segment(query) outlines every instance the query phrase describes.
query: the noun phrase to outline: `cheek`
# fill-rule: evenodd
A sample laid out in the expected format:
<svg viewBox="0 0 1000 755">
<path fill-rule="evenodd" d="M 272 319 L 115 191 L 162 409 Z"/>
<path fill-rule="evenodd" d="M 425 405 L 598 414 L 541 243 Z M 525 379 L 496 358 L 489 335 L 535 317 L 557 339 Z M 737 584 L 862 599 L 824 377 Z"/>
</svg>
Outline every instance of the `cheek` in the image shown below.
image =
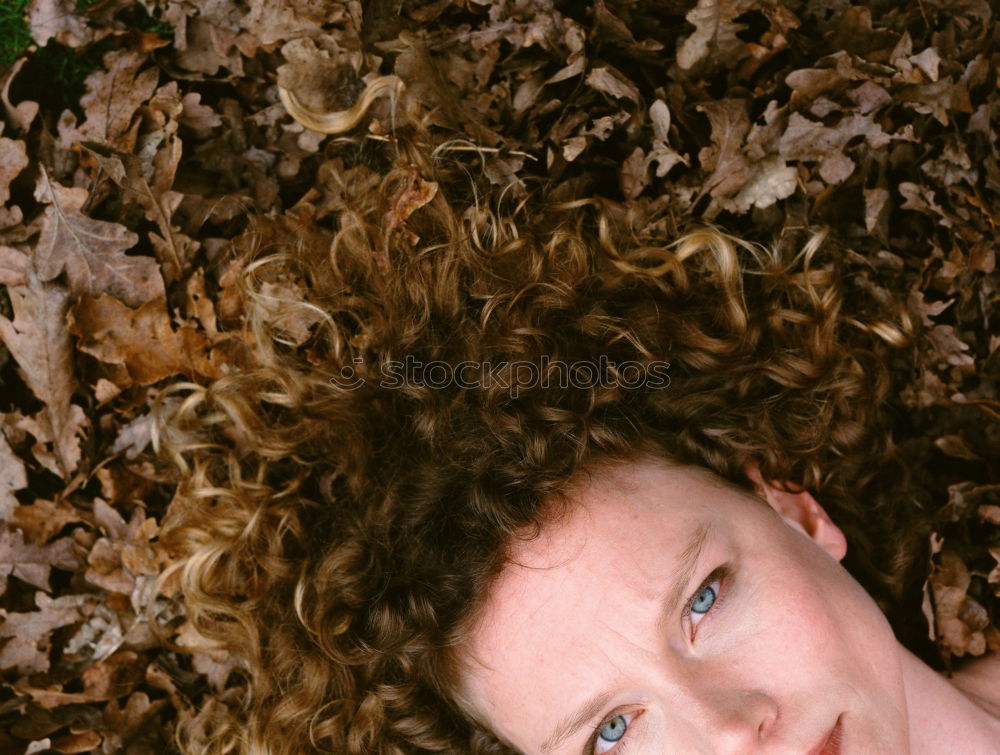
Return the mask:
<svg viewBox="0 0 1000 755">
<path fill-rule="evenodd" d="M 868 683 L 884 674 L 899 674 L 897 644 L 889 624 L 875 603 L 856 580 L 837 563 L 809 542 L 795 543 L 788 557 L 772 559 L 765 570 L 758 574 L 746 604 L 751 611 L 760 653 L 773 666 L 797 679 L 805 675 L 815 678 L 816 674 L 848 676 L 868 678 Z"/>
<path fill-rule="evenodd" d="M 826 694 L 853 710 L 872 712 L 869 734 L 876 741 L 895 740 L 905 721 L 905 701 L 899 645 L 885 616 L 860 584 L 839 564 L 821 553 L 813 553 L 806 548 L 797 559 L 780 566 L 766 583 L 774 587 L 763 599 L 776 608 L 763 612 L 765 625 L 760 635 L 776 679 L 782 678 L 789 688 L 810 689 L 818 696 Z M 756 610 L 762 606 L 756 599 L 753 604 Z"/>
</svg>

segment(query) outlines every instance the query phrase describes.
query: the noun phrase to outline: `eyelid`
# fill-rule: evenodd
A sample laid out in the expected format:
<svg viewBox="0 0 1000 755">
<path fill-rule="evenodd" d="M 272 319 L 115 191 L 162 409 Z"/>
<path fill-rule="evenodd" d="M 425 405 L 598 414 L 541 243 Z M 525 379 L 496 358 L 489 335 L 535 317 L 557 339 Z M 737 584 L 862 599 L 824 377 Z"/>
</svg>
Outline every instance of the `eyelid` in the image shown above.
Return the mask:
<svg viewBox="0 0 1000 755">
<path fill-rule="evenodd" d="M 733 565 L 730 561 L 714 568 L 706 577 L 688 599 L 682 610 L 682 622 L 689 617 L 695 600 L 700 592 L 717 579 L 720 583 L 720 589 L 712 606 L 704 615 L 707 616 L 717 610 L 722 604 L 729 589 L 729 583 L 733 570 Z M 585 746 L 584 752 L 588 755 L 592 755 L 603 726 L 616 716 L 631 713 L 636 713 L 629 727 L 645 713 L 641 708 L 633 710 L 627 708 L 615 710 L 602 718 L 591 734 Z M 625 737 L 631 736 L 627 728 Z"/>
<path fill-rule="evenodd" d="M 619 715 L 623 716 L 625 715 L 634 714 L 633 718 L 628 724 L 624 737 L 616 743 L 616 750 L 623 751 L 629 744 L 624 740 L 633 736 L 629 732 L 631 728 L 635 723 L 642 716 L 645 711 L 640 708 L 625 708 L 615 710 L 603 717 L 594 729 L 585 746 L 584 751 L 585 755 L 593 755 L 601 729 L 612 719 Z M 603 755 L 618 755 L 615 751 Z M 625 741 L 624 745 L 620 744 Z"/>
<path fill-rule="evenodd" d="M 710 609 L 703 615 L 708 616 L 717 610 L 723 602 L 732 568 L 730 563 L 725 563 L 715 568 L 700 584 L 686 602 L 681 615 L 682 625 L 685 620 L 689 620 L 693 605 L 700 592 L 717 580 L 720 582 L 720 589 Z"/>
</svg>

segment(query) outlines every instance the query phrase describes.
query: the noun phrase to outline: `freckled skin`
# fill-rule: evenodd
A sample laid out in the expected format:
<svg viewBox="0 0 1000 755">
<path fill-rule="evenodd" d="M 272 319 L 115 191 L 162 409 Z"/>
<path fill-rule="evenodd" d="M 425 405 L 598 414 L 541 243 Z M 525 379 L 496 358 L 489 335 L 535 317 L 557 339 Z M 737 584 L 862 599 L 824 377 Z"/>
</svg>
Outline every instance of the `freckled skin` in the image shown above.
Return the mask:
<svg viewBox="0 0 1000 755">
<path fill-rule="evenodd" d="M 841 753 L 911 753 L 911 735 L 918 731 L 921 743 L 912 752 L 929 752 L 927 733 L 915 727 L 906 698 L 918 693 L 954 715 L 970 715 L 964 698 L 898 642 L 878 606 L 839 562 L 846 546 L 842 535 L 808 493 L 768 495 L 768 504 L 722 485 L 707 471 L 646 460 L 602 471 L 573 489 L 573 507 L 567 516 L 544 527 L 537 540 L 517 542 L 465 650 L 473 669 L 464 680 L 466 695 L 499 735 L 524 753 L 536 754 L 556 727 L 596 693 L 615 692 L 596 718 L 554 748 L 554 755 L 578 754 L 596 728 L 618 713 L 635 713 L 621 742 L 601 742 L 597 753 L 772 753 L 806 755 L 844 715 Z M 657 621 L 676 574 L 675 564 L 691 532 L 706 519 L 714 528 L 683 595 L 683 605 L 715 567 L 729 561 L 732 571 L 706 614 L 694 617 L 697 629 L 675 612 L 660 626 Z M 981 747 L 985 739 L 968 739 L 969 747 Z"/>
</svg>

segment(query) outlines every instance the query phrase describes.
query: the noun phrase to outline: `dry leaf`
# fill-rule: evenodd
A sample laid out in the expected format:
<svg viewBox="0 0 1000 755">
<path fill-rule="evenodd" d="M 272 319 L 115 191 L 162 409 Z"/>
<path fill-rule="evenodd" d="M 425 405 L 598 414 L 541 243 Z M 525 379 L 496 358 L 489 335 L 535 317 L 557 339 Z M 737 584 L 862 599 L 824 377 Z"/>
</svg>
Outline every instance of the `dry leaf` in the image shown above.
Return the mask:
<svg viewBox="0 0 1000 755">
<path fill-rule="evenodd" d="M 136 244 L 138 236 L 121 225 L 93 219 L 82 215 L 81 208 L 88 197 L 84 189 L 64 187 L 51 181 L 43 174 L 37 192 L 38 198 L 49 203 L 42 224 L 42 232 L 35 250 L 34 261 L 40 280 L 49 282 L 65 270 L 73 295 L 108 293 L 135 307 L 164 294 L 163 281 L 155 260 L 142 256 L 130 256 L 123 253 Z"/>
<path fill-rule="evenodd" d="M 222 125 L 222 120 L 212 108 L 201 103 L 201 94 L 196 92 L 190 92 L 183 96 L 183 109 L 179 118 L 180 124 L 191 130 L 196 138 L 203 139 L 208 137 L 214 129 Z"/>
<path fill-rule="evenodd" d="M 79 102 L 87 118 L 80 126 L 63 129 L 60 135 L 66 149 L 70 149 L 75 144 L 86 141 L 101 142 L 130 153 L 135 146 L 139 123 L 136 117 L 139 107 L 154 94 L 159 76 L 159 69 L 155 66 L 139 70 L 148 61 L 148 56 L 129 49 L 110 50 L 105 56 L 103 69 L 97 69 L 87 77 L 85 84 L 87 91 Z"/>
<path fill-rule="evenodd" d="M 994 591 L 996 596 L 1000 598 L 1000 547 L 993 547 L 989 548 L 990 555 L 997 561 L 996 565 L 994 565 L 987 578 L 989 584 L 995 585 Z"/>
<path fill-rule="evenodd" d="M 899 183 L 897 188 L 904 198 L 904 203 L 900 205 L 900 209 L 911 210 L 928 215 L 936 216 L 937 222 L 944 227 L 950 228 L 955 224 L 947 212 L 935 201 L 934 191 L 931 187 L 923 186 L 907 181 Z"/>
<path fill-rule="evenodd" d="M 972 461 L 979 460 L 982 458 L 971 450 L 960 435 L 950 434 L 938 438 L 933 442 L 939 449 L 947 455 L 956 458 L 960 458 Z"/>
<path fill-rule="evenodd" d="M 890 195 L 887 189 L 877 187 L 869 189 L 864 188 L 865 210 L 865 227 L 868 232 L 877 234 L 881 240 L 888 241 L 888 221 L 890 206 L 889 201 Z"/>
<path fill-rule="evenodd" d="M 0 283 L 9 286 L 24 286 L 27 282 L 27 272 L 29 264 L 29 259 L 27 255 L 16 249 L 0 245 Z"/>
<path fill-rule="evenodd" d="M 50 745 L 53 750 L 68 755 L 75 753 L 84 753 L 92 751 L 100 745 L 103 739 L 98 732 L 91 730 L 81 732 L 73 733 L 58 737 L 52 740 Z"/>
<path fill-rule="evenodd" d="M 64 653 L 76 662 L 96 661 L 107 657 L 120 648 L 124 641 L 124 632 L 118 612 L 111 610 L 104 601 L 95 605 L 85 623 L 69 638 L 64 647 Z"/>
<path fill-rule="evenodd" d="M 50 570 L 54 567 L 70 571 L 74 570 L 82 564 L 82 547 L 71 537 L 65 537 L 47 545 L 39 546 L 25 543 L 23 533 L 17 530 L 11 531 L 0 531 L 0 594 L 6 591 L 7 578 L 11 574 L 46 591 L 50 591 L 49 580 Z"/>
<path fill-rule="evenodd" d="M 131 309 L 116 298 L 103 294 L 96 298 L 84 296 L 73 306 L 70 316 L 69 330 L 80 337 L 78 348 L 102 361 L 124 366 L 132 380 L 140 384 L 150 384 L 175 374 L 189 374 L 214 375 L 219 371 L 208 353 L 210 345 L 205 335 L 191 325 L 184 325 L 175 330 L 167 313 L 165 301 L 161 298 L 150 301 L 137 309 Z"/>
<path fill-rule="evenodd" d="M 201 325 L 206 335 L 214 341 L 224 337 L 218 332 L 217 319 L 213 298 L 207 294 L 205 286 L 205 275 L 203 269 L 197 269 L 189 278 L 185 286 L 186 298 L 186 313 L 189 318 L 196 319 Z"/>
<path fill-rule="evenodd" d="M 682 41 L 677 50 L 677 64 L 682 69 L 688 69 L 707 58 L 713 61 L 724 61 L 728 64 L 733 64 L 748 54 L 746 43 L 737 37 L 737 32 L 746 28 L 744 24 L 733 23 L 734 18 L 755 7 L 753 0 L 699 0 L 697 4 L 686 16 L 686 20 L 696 27 L 696 31 Z"/>
<path fill-rule="evenodd" d="M 134 508 L 130 522 L 126 523 L 117 511 L 99 498 L 94 500 L 94 513 L 96 521 L 107 534 L 95 542 L 87 558 L 88 567 L 85 576 L 88 581 L 110 592 L 131 595 L 137 587 L 137 577 L 156 576 L 163 561 L 163 555 L 149 540 L 157 535 L 158 529 L 155 519 L 145 517 L 141 507 Z"/>
<path fill-rule="evenodd" d="M 683 164 L 686 166 L 690 166 L 688 159 L 661 141 L 654 141 L 652 149 L 646 159 L 646 164 L 650 166 L 653 162 L 658 163 L 655 172 L 657 177 L 661 178 L 665 177 L 674 166 L 678 164 Z"/>
<path fill-rule="evenodd" d="M 149 444 L 151 437 L 151 427 L 152 421 L 151 416 L 147 414 L 135 418 L 121 427 L 109 451 L 112 455 L 124 452 L 127 459 L 131 460 L 136 458 Z"/>
<path fill-rule="evenodd" d="M 981 655 L 985 650 L 985 636 L 982 631 L 986 626 L 984 608 L 966 594 L 972 580 L 962 558 L 953 551 L 944 548 L 939 555 L 941 564 L 936 567 L 930 578 L 935 602 L 935 616 L 938 629 L 938 640 L 951 654 L 962 656 L 966 654 Z"/>
<path fill-rule="evenodd" d="M 0 432 L 0 526 L 12 519 L 18 501 L 12 493 L 27 487 L 27 479 L 23 463 L 13 452 L 4 435 Z"/>
<path fill-rule="evenodd" d="M 713 197 L 727 194 L 742 188 L 752 173 L 750 164 L 743 152 L 743 142 L 750 129 L 746 100 L 724 99 L 698 105 L 697 109 L 706 113 L 711 125 L 712 146 L 704 148 L 698 153 L 703 169 L 710 174 L 703 184 L 702 192 L 708 191 Z"/>
<path fill-rule="evenodd" d="M 39 110 L 38 102 L 30 100 L 23 100 L 15 105 L 10 98 L 10 88 L 15 79 L 22 70 L 27 60 L 27 56 L 22 56 L 7 67 L 6 73 L 0 76 L 0 99 L 11 122 L 25 132 L 29 131 L 32 123 Z"/>
<path fill-rule="evenodd" d="M 931 346 L 928 356 L 932 361 L 942 361 L 955 366 L 974 366 L 975 362 L 974 358 L 971 354 L 963 353 L 969 351 L 969 346 L 957 337 L 952 326 L 948 325 L 936 325 L 926 333 Z"/>
<path fill-rule="evenodd" d="M 214 647 L 199 634 L 191 622 L 185 622 L 178 631 L 176 641 L 181 645 L 191 649 L 193 664 L 198 671 L 205 675 L 214 688 L 218 691 L 223 690 L 230 674 L 237 666 L 236 659 L 224 649 Z"/>
<path fill-rule="evenodd" d="M 649 113 L 656 139 L 665 144 L 669 142 L 669 134 L 671 119 L 669 108 L 667 104 L 661 99 L 656 99 L 649 108 Z"/>
<path fill-rule="evenodd" d="M 86 595 L 63 596 L 58 598 L 51 598 L 43 592 L 37 592 L 34 599 L 39 611 L 21 613 L 9 612 L 0 607 L 0 615 L 4 620 L 0 627 L 0 638 L 10 638 L 0 651 L 0 670 L 15 669 L 24 674 L 46 672 L 49 668 L 49 635 L 57 628 L 73 624 L 84 619 L 82 608 L 90 601 Z"/>
<path fill-rule="evenodd" d="M 24 533 L 27 542 L 37 545 L 43 545 L 68 524 L 83 521 L 81 514 L 68 500 L 60 498 L 56 503 L 37 497 L 28 505 L 19 505 L 14 509 L 12 519 L 13 524 Z"/>
<path fill-rule="evenodd" d="M 40 444 L 53 443 L 54 472 L 65 477 L 77 468 L 81 453 L 77 433 L 87 422 L 81 407 L 71 403 L 76 384 L 73 372 L 72 351 L 65 318 L 69 300 L 68 291 L 53 283 L 44 283 L 32 274 L 27 285 L 15 285 L 6 287 L 14 312 L 13 321 L 0 316 L 0 336 L 17 362 L 30 389 L 47 406 L 32 420 L 32 430 Z"/>
<path fill-rule="evenodd" d="M 265 281 L 260 284 L 259 291 L 254 297 L 257 303 L 269 316 L 271 325 L 282 339 L 301 346 L 312 337 L 312 329 L 322 318 L 313 306 L 303 300 L 304 292 L 303 287 L 294 282 L 284 281 L 275 282 Z M 376 260 L 383 268 L 387 264 L 383 256 L 376 256 Z"/>
<path fill-rule="evenodd" d="M 170 15 L 182 21 L 174 32 L 178 41 L 176 59 L 177 65 L 185 71 L 204 74 L 208 76 L 218 76 L 220 68 L 225 68 L 237 75 L 243 75 L 243 59 L 235 47 L 239 36 L 236 15 L 223 3 L 202 4 L 199 9 L 204 12 L 190 18 L 179 11 Z"/>
<path fill-rule="evenodd" d="M 149 722 L 170 702 L 166 699 L 161 699 L 151 702 L 145 692 L 138 691 L 131 693 L 123 709 L 119 705 L 117 699 L 110 700 L 103 710 L 103 714 L 106 737 L 101 750 L 106 755 L 114 755 L 124 750 L 124 743 L 134 736 L 136 732 L 147 726 Z"/>
<path fill-rule="evenodd" d="M 361 7 L 351 8 L 347 4 L 330 0 L 289 0 L 281 3 L 254 3 L 250 5 L 250 12 L 240 18 L 240 26 L 248 31 L 266 45 L 303 36 L 302 30 L 341 23 L 351 11 L 359 12 Z M 360 18 L 352 18 L 355 28 L 360 28 Z"/>
<path fill-rule="evenodd" d="M 938 71 L 941 59 L 936 49 L 932 47 L 928 47 L 919 54 L 909 56 L 909 61 L 921 69 L 931 82 L 938 80 Z"/>
<path fill-rule="evenodd" d="M 891 102 L 893 97 L 880 85 L 870 80 L 866 80 L 857 87 L 846 92 L 848 96 L 857 104 L 858 112 L 864 115 L 872 112 Z"/>
<path fill-rule="evenodd" d="M 401 229 L 406 232 L 405 223 L 412 213 L 432 200 L 438 191 L 438 183 L 425 181 L 415 169 L 410 171 L 407 182 L 401 186 L 393 199 L 393 204 L 385 219 L 385 229 L 384 234 L 387 239 L 396 229 Z M 386 260 L 382 257 L 378 257 L 379 264 L 385 269 Z M 410 241 L 415 244 L 419 239 L 410 234 Z"/>
<path fill-rule="evenodd" d="M 71 0 L 30 0 L 27 7 L 27 20 L 31 31 L 31 35 L 36 44 L 43 47 L 53 38 L 61 45 L 72 48 L 78 48 L 92 43 L 95 38 L 93 30 L 89 28 L 84 19 L 76 13 L 77 5 Z"/>
<path fill-rule="evenodd" d="M 921 320 L 923 326 L 929 328 L 934 326 L 935 322 L 930 319 L 939 315 L 954 304 L 955 299 L 950 299 L 941 301 L 927 302 L 925 300 L 923 292 L 916 290 L 910 290 L 907 305 L 910 313 Z"/>
<path fill-rule="evenodd" d="M 592 69 L 585 79 L 585 83 L 594 89 L 619 99 L 628 99 L 636 103 L 641 100 L 638 91 L 632 83 L 628 81 L 624 75 L 610 66 L 602 66 Z"/>
<path fill-rule="evenodd" d="M 84 693 L 93 699 L 108 699 L 117 698 L 129 693 L 145 676 L 144 667 L 137 663 L 139 655 L 131 650 L 122 650 L 89 666 L 83 673 L 81 678 L 84 686 Z"/>
<path fill-rule="evenodd" d="M 648 167 L 649 161 L 641 147 L 636 147 L 623 163 L 619 174 L 622 192 L 625 197 L 631 200 L 639 196 L 649 183 Z"/>
<path fill-rule="evenodd" d="M 25 145 L 23 141 L 10 139 L 0 136 L 0 206 L 6 204 L 10 197 L 9 187 L 11 182 L 29 163 Z"/>
<path fill-rule="evenodd" d="M 323 39 L 296 38 L 283 45 L 282 54 L 287 62 L 278 68 L 278 83 L 284 88 L 295 93 L 296 97 L 309 110 L 319 113 L 343 111 L 351 107 L 365 89 L 365 84 L 357 72 L 359 62 L 354 54 L 336 48 L 327 49 L 322 46 Z"/>
<path fill-rule="evenodd" d="M 795 168 L 787 165 L 784 160 L 776 155 L 772 155 L 755 163 L 750 176 L 736 195 L 731 198 L 720 197 L 719 205 L 730 212 L 743 213 L 752 207 L 765 208 L 772 206 L 777 201 L 792 196 L 798 185 L 798 175 Z"/>
<path fill-rule="evenodd" d="M 833 128 L 808 120 L 798 113 L 792 113 L 789 118 L 787 129 L 780 139 L 779 146 L 781 155 L 786 159 L 821 161 L 827 159 L 833 154 L 840 153 L 850 140 L 858 136 L 863 136 L 871 148 L 878 148 L 887 145 L 893 137 L 885 133 L 879 124 L 874 121 L 871 115 L 862 115 L 854 112 L 844 118 Z"/>
<path fill-rule="evenodd" d="M 150 233 L 149 237 L 167 283 L 181 278 L 187 263 L 197 250 L 199 244 L 184 234 L 172 223 L 173 214 L 183 199 L 183 195 L 170 189 L 180 157 L 180 142 L 173 136 L 178 124 L 170 119 L 160 130 L 146 136 L 144 154 L 137 156 L 97 145 L 84 145 L 89 154 L 116 184 L 124 190 L 127 198 L 139 202 L 147 219 L 157 224 L 160 234 Z M 154 98 L 151 108 L 158 102 L 166 110 L 172 102 L 176 106 L 172 115 L 180 113 L 180 101 L 179 97 L 162 94 Z"/>
</svg>

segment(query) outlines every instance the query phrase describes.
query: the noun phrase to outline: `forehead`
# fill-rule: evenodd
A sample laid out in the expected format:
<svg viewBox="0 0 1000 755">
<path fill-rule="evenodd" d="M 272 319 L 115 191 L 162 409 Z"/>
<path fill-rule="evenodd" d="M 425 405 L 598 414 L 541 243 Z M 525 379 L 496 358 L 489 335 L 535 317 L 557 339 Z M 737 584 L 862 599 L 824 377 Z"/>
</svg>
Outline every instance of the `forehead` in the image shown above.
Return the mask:
<svg viewBox="0 0 1000 755">
<path fill-rule="evenodd" d="M 660 460 L 643 458 L 637 461 L 616 463 L 593 470 L 590 475 L 577 478 L 565 491 L 565 507 L 533 537 L 517 540 L 509 545 L 508 564 L 493 590 L 498 594 L 515 582 L 529 582 L 536 576 L 544 580 L 545 574 L 558 567 L 573 572 L 596 564 L 583 556 L 597 548 L 604 556 L 605 565 L 610 555 L 634 553 L 638 546 L 648 546 L 666 554 L 672 542 L 684 542 L 693 530 L 709 518 L 717 516 L 721 507 L 732 507 L 743 495 L 703 468 L 672 465 Z"/>
<path fill-rule="evenodd" d="M 509 562 L 493 586 L 467 648 L 472 670 L 466 681 L 466 695 L 500 732 L 513 739 L 505 723 L 532 721 L 549 701 L 562 698 L 568 686 L 592 687 L 599 682 L 586 676 L 601 664 L 580 662 L 580 658 L 623 657 L 615 643 L 649 647 L 642 633 L 655 634 L 654 618 L 658 616 L 665 589 L 671 586 L 678 555 L 696 529 L 709 525 L 709 544 L 725 539 L 745 507 L 752 508 L 756 502 L 703 470 L 646 460 L 600 469 L 568 488 L 566 514 L 542 528 L 537 537 L 511 544 Z M 631 627 L 628 638 L 616 630 L 621 626 Z"/>
</svg>

